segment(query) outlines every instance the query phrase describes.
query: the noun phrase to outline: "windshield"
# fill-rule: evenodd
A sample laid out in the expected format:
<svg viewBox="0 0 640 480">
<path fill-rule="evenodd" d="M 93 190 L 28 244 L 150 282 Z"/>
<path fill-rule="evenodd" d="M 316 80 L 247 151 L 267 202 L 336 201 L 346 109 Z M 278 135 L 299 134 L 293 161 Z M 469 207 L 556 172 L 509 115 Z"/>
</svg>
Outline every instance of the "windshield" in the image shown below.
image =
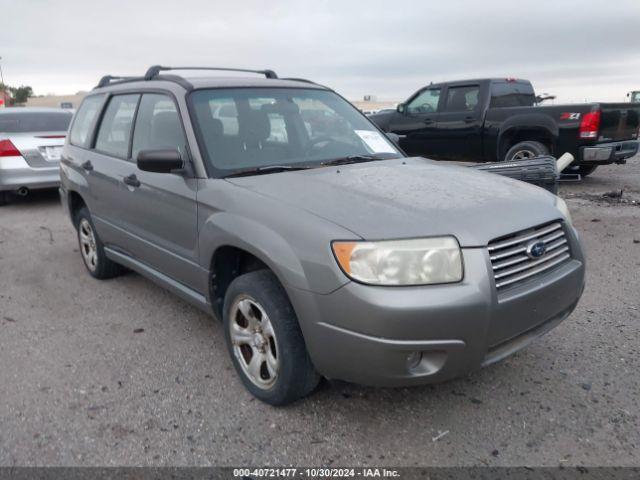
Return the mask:
<svg viewBox="0 0 640 480">
<path fill-rule="evenodd" d="M 72 117 L 71 112 L 22 112 L 0 113 L 0 132 L 7 133 L 46 132 L 66 132 Z"/>
<path fill-rule="evenodd" d="M 250 169 L 258 169 L 269 166 L 300 167 L 318 166 L 329 161 L 343 158 L 370 157 L 377 159 L 397 158 L 403 156 L 386 137 L 352 106 L 333 92 L 313 89 L 288 89 L 282 88 L 244 89 L 216 89 L 195 91 L 191 96 L 200 138 L 208 162 L 219 177 Z"/>
<path fill-rule="evenodd" d="M 635 103 L 640 103 L 640 91 L 636 92 L 633 92 L 632 94 L 631 101 Z"/>
</svg>

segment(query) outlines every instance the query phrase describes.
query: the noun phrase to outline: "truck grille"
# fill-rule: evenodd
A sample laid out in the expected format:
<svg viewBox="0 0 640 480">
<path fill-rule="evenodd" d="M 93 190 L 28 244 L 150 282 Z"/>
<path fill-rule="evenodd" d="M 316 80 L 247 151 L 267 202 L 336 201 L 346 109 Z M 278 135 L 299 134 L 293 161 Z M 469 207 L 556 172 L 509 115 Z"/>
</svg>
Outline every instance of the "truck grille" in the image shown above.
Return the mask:
<svg viewBox="0 0 640 480">
<path fill-rule="evenodd" d="M 549 224 L 534 228 L 492 241 L 488 246 L 489 253 L 497 289 L 501 289 L 529 279 L 560 265 L 571 258 L 570 251 L 563 227 L 560 222 Z M 540 243 L 545 244 L 542 249 Z"/>
</svg>

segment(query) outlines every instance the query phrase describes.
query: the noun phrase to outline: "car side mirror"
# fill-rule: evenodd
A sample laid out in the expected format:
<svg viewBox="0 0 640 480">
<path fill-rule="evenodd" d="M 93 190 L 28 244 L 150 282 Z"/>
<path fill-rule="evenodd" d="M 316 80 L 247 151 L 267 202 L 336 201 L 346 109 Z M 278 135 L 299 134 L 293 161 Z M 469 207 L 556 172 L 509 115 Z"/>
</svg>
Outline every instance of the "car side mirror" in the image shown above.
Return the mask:
<svg viewBox="0 0 640 480">
<path fill-rule="evenodd" d="M 406 104 L 402 103 L 399 103 L 396 108 L 397 112 L 403 114 L 401 113 L 405 113 L 406 109 Z"/>
<path fill-rule="evenodd" d="M 140 151 L 136 159 L 138 168 L 143 171 L 159 173 L 171 173 L 176 170 L 181 170 L 184 166 L 184 162 L 180 153 L 174 149 L 165 149 L 161 150 L 144 150 Z"/>
</svg>

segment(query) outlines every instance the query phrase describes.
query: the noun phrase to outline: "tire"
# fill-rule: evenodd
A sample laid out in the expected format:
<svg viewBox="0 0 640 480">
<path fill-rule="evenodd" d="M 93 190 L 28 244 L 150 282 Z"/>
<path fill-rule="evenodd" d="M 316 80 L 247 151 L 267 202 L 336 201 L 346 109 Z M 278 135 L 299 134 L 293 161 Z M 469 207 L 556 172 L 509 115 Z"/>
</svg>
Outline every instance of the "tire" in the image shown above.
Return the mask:
<svg viewBox="0 0 640 480">
<path fill-rule="evenodd" d="M 524 160 L 550 154 L 547 146 L 537 141 L 523 141 L 512 146 L 507 152 L 504 158 L 504 161 L 513 161 Z"/>
<path fill-rule="evenodd" d="M 240 276 L 233 280 L 227 290 L 224 301 L 223 320 L 225 339 L 233 364 L 245 387 L 259 400 L 274 406 L 285 405 L 310 394 L 318 385 L 320 378 L 311 361 L 293 308 L 281 284 L 270 270 L 258 270 Z"/>
<path fill-rule="evenodd" d="M 3 206 L 9 203 L 10 195 L 10 193 L 6 191 L 0 191 L 0 206 Z"/>
<path fill-rule="evenodd" d="M 82 207 L 78 212 L 76 216 L 77 233 L 80 252 L 84 264 L 88 271 L 94 278 L 101 279 L 108 279 L 120 275 L 124 272 L 124 268 L 107 257 L 104 250 L 104 246 L 99 237 L 96 231 L 90 215 L 89 211 L 86 207 Z"/>
</svg>

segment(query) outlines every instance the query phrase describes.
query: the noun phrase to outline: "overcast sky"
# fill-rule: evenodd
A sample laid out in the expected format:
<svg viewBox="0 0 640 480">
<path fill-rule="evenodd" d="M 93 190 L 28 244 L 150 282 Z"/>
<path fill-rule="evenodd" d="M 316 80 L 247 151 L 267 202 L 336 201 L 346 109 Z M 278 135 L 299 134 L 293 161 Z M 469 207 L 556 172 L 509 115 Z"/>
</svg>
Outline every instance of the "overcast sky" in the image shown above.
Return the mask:
<svg viewBox="0 0 640 480">
<path fill-rule="evenodd" d="M 141 74 L 151 64 L 230 66 L 252 68 L 272 68 L 282 76 L 307 77 L 332 87 L 354 101 L 369 93 L 381 99 L 402 100 L 423 84 L 442 80 L 492 76 L 513 76 L 531 79 L 537 91 L 558 95 L 558 101 L 623 101 L 628 90 L 640 90 L 640 0 L 607 0 L 504 1 L 492 0 L 385 1 L 227 0 L 184 0 L 165 2 L 161 0 L 0 0 L 0 57 L 6 84 L 30 84 L 38 95 L 53 92 L 61 94 L 90 89 L 103 74 Z"/>
</svg>

